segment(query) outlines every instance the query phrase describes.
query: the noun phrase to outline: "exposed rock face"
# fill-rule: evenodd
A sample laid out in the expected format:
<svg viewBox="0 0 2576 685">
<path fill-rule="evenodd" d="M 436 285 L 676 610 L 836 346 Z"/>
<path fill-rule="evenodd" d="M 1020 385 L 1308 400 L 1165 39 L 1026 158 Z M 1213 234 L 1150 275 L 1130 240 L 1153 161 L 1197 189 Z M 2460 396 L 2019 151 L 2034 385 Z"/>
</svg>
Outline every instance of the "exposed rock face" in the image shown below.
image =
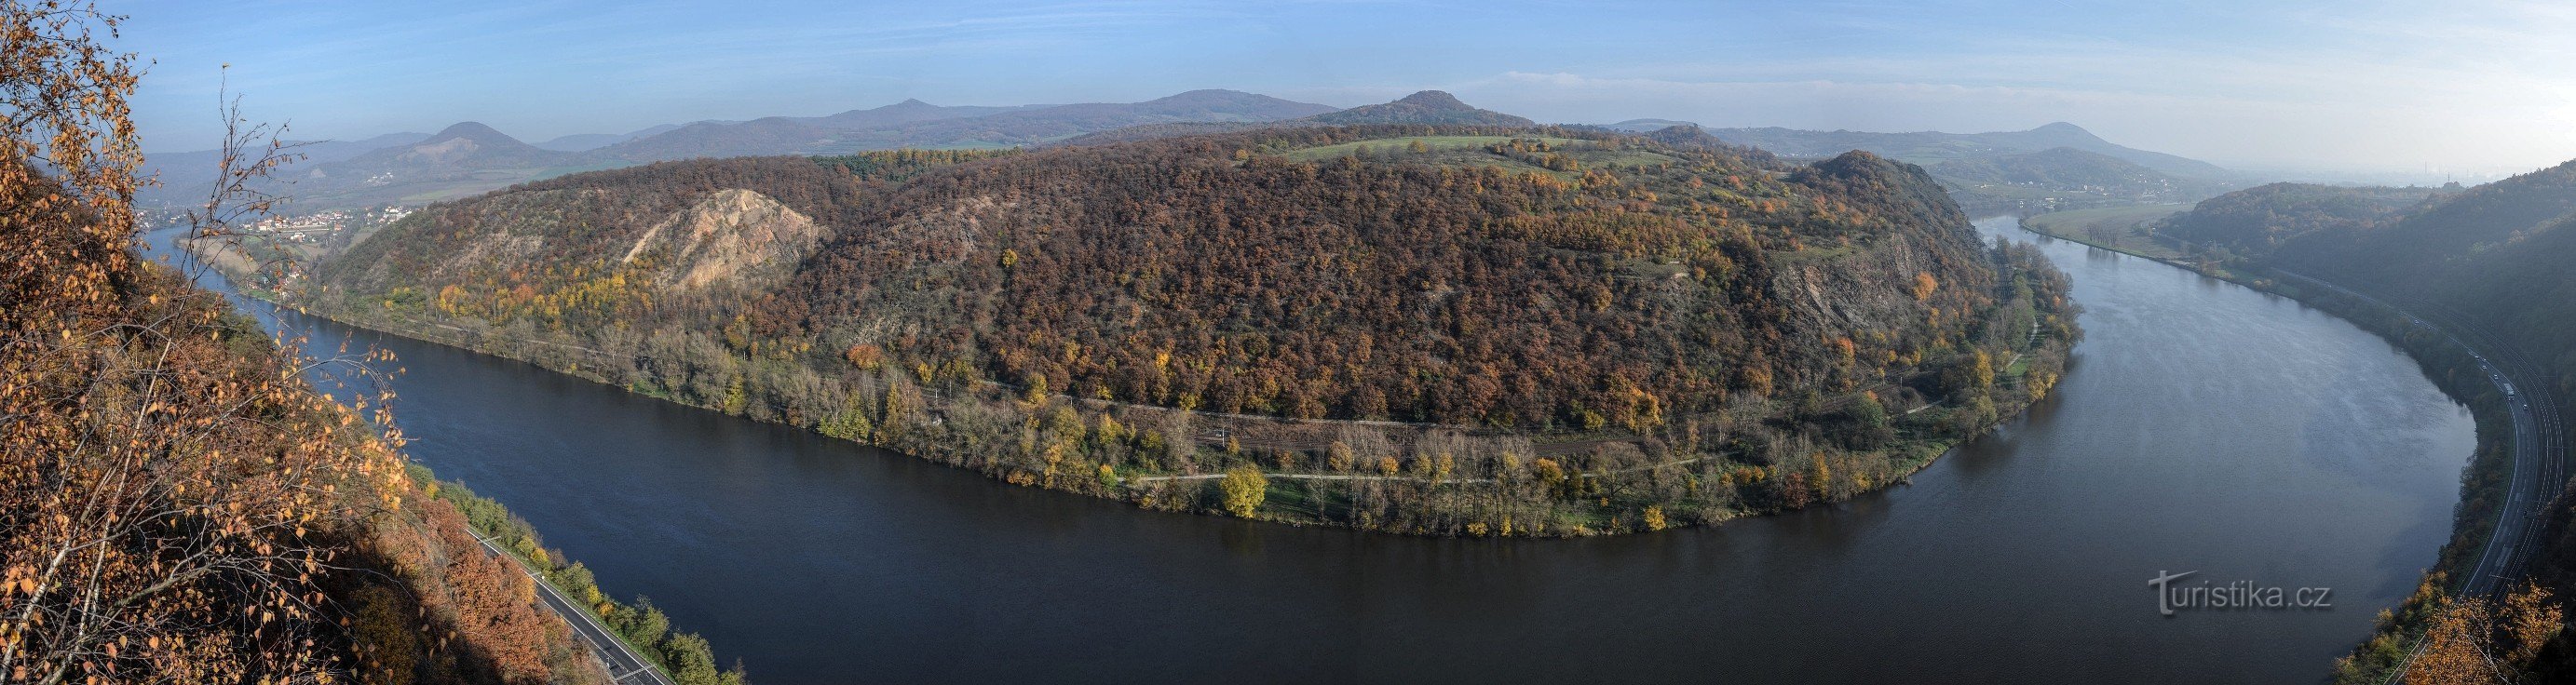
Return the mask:
<svg viewBox="0 0 2576 685">
<path fill-rule="evenodd" d="M 781 282 L 801 260 L 819 246 L 825 230 L 808 217 L 768 197 L 748 190 L 732 189 L 713 192 L 646 231 L 620 260 L 627 265 L 641 262 L 658 268 L 657 284 L 667 289 L 694 291 L 718 287 L 761 288 Z"/>
</svg>

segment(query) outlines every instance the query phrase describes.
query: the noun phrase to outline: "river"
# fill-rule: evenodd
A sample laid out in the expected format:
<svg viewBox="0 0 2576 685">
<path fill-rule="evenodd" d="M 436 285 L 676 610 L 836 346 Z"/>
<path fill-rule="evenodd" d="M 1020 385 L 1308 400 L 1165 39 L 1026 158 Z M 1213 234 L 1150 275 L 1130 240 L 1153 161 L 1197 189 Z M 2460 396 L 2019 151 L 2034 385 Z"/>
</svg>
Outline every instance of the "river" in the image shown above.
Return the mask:
<svg viewBox="0 0 2576 685">
<path fill-rule="evenodd" d="M 1013 486 L 897 454 L 646 398 L 525 365 L 246 304 L 275 328 L 310 334 L 317 349 L 376 344 L 401 358 L 396 409 L 414 459 L 507 504 L 619 596 L 648 595 L 683 629 L 705 633 L 724 661 L 742 660 L 756 683 L 1207 682 L 1825 682 L 1829 683 L 2312 682 L 2369 631 L 2373 614 L 2402 600 L 2447 536 L 2461 468 L 2474 445 L 2473 421 L 2390 344 L 2313 308 L 2168 266 L 2023 232 L 2008 219 L 1985 220 L 1979 230 L 2039 244 L 2072 277 L 2087 333 L 2054 397 L 1890 490 L 1829 507 L 1699 529 L 1576 541 L 1423 539 L 1140 511 L 1129 505 Z M 2159 611 L 2151 577 L 2187 571 L 2198 581 L 2332 589 L 2329 609 Z"/>
</svg>

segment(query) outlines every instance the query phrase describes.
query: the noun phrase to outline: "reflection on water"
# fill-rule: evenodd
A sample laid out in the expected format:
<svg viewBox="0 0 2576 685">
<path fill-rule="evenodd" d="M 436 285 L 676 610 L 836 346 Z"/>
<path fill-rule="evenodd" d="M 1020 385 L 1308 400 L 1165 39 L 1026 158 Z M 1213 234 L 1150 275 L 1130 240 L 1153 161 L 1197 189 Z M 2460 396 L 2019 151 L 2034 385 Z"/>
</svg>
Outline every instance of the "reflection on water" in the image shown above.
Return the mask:
<svg viewBox="0 0 2576 685">
<path fill-rule="evenodd" d="M 1762 682 L 2272 682 L 2312 680 L 2367 631 L 2373 612 L 2399 600 L 2445 537 L 2459 471 L 2473 441 L 2471 420 L 2385 343 L 2317 311 L 2156 263 L 2018 232 L 2007 219 L 1980 228 L 2036 241 L 2073 275 L 2088 334 L 2055 398 L 1886 493 L 1826 509 L 1662 534 L 1560 542 L 1417 539 L 1144 512 L 1117 503 L 1019 488 L 894 454 L 635 396 L 519 364 L 283 314 L 278 325 L 390 348 L 404 360 L 398 410 L 416 459 L 508 504 L 620 594 L 644 593 L 764 683 L 1068 681 L 1385 682 L 1535 681 Z M 2333 611 L 2156 613 L 2146 579 L 2183 569 L 2218 578 L 2337 589 Z"/>
</svg>

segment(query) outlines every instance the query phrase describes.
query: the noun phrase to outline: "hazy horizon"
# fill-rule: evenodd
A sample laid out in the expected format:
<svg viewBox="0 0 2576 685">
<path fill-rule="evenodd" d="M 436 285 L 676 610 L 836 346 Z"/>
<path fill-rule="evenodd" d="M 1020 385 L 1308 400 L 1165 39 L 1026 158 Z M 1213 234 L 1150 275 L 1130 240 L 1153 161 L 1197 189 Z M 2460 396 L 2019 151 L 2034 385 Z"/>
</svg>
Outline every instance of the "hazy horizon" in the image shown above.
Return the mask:
<svg viewBox="0 0 2576 685">
<path fill-rule="evenodd" d="M 1212 87 L 1348 108 L 1438 88 L 1478 106 L 1555 123 L 1607 123 L 1636 118 L 1684 119 L 1715 127 L 1766 126 L 1824 130 L 1981 132 L 2070 121 L 2114 142 L 2244 169 L 2482 176 L 2531 170 L 2576 157 L 2576 67 L 2550 27 L 2576 27 L 2576 10 L 2528 1 L 2427 8 L 2399 3 L 2301 3 L 2267 8 L 2188 2 L 2179 7 L 2087 9 L 2036 3 L 1713 5 L 1523 3 L 1517 6 L 1316 2 L 1252 9 L 1201 3 L 1008 3 L 976 7 L 852 6 L 799 2 L 737 4 L 724 13 L 671 5 L 574 2 L 246 9 L 111 1 L 104 9 L 136 15 L 117 44 L 154 61 L 134 103 L 148 151 L 211 148 L 221 63 L 252 119 L 293 123 L 292 138 L 345 140 L 478 121 L 531 143 L 575 133 L 620 133 L 665 123 L 820 115 L 917 99 L 943 105 L 1130 102 Z M 276 17 L 257 38 L 203 30 L 243 11 Z"/>
</svg>

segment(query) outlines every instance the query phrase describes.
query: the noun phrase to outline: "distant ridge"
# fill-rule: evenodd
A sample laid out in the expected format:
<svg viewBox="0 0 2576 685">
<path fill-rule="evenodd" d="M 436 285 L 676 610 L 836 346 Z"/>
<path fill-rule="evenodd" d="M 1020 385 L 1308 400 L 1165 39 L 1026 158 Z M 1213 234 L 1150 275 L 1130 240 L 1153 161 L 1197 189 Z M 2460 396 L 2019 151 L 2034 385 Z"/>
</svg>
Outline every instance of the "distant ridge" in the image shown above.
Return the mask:
<svg viewBox="0 0 2576 685">
<path fill-rule="evenodd" d="M 1252 93 L 1214 89 L 1190 91 L 1137 103 L 1091 103 L 1002 107 L 933 105 L 913 99 L 871 109 L 853 110 L 822 117 L 771 117 L 745 122 L 699 122 L 659 135 L 624 142 L 596 151 L 602 157 L 629 162 L 651 162 L 693 158 L 795 154 L 827 154 L 898 148 L 1002 147 L 1045 143 L 1086 134 L 1139 125 L 1185 122 L 1267 122 L 1293 119 L 1334 111 L 1330 106 L 1296 102 Z"/>
<path fill-rule="evenodd" d="M 915 99 L 821 116 L 776 116 L 743 121 L 708 120 L 654 126 L 622 134 L 573 134 L 531 145 L 477 122 L 463 122 L 434 134 L 393 134 L 351 143 L 331 142 L 310 148 L 311 158 L 276 173 L 278 180 L 295 182 L 296 211 L 361 207 L 389 203 L 411 204 L 465 196 L 552 175 L 682 159 L 786 155 L 822 155 L 897 148 L 993 148 L 1051 144 L 1102 131 L 1150 125 L 1248 126 L 1295 120 L 1336 111 L 1334 107 L 1230 90 L 1202 89 L 1134 103 L 1041 104 L 1008 106 L 939 106 Z M 194 204 L 212 181 L 213 150 L 154 154 L 147 162 L 164 183 L 142 193 L 147 203 L 167 207 Z"/>
<path fill-rule="evenodd" d="M 2072 123 L 2056 122 L 2025 131 L 1974 133 L 1920 132 L 1884 133 L 1841 130 L 1819 131 L 1773 127 L 1712 129 L 1710 133 L 1733 143 L 1755 146 L 1788 157 L 1828 157 L 1856 149 L 1927 166 L 1956 159 L 2038 151 L 2062 147 L 2110 156 L 2171 175 L 2203 179 L 2226 179 L 2234 174 L 2213 164 L 2174 155 L 2135 149 L 2111 143 Z"/>
<path fill-rule="evenodd" d="M 582 152 L 634 139 L 656 135 L 680 128 L 679 124 L 662 124 L 621 134 L 571 134 L 531 144 L 538 148 L 561 152 Z"/>
<path fill-rule="evenodd" d="M 1182 136 L 1215 134 L 1260 128 L 1403 124 L 1466 125 L 1524 128 L 1538 125 L 1529 119 L 1473 107 L 1442 91 L 1427 89 L 1387 103 L 1368 105 L 1292 119 L 1271 121 L 1220 121 L 1194 120 L 1144 124 L 1091 133 L 1049 143 L 1056 146 L 1098 145 Z"/>
</svg>

